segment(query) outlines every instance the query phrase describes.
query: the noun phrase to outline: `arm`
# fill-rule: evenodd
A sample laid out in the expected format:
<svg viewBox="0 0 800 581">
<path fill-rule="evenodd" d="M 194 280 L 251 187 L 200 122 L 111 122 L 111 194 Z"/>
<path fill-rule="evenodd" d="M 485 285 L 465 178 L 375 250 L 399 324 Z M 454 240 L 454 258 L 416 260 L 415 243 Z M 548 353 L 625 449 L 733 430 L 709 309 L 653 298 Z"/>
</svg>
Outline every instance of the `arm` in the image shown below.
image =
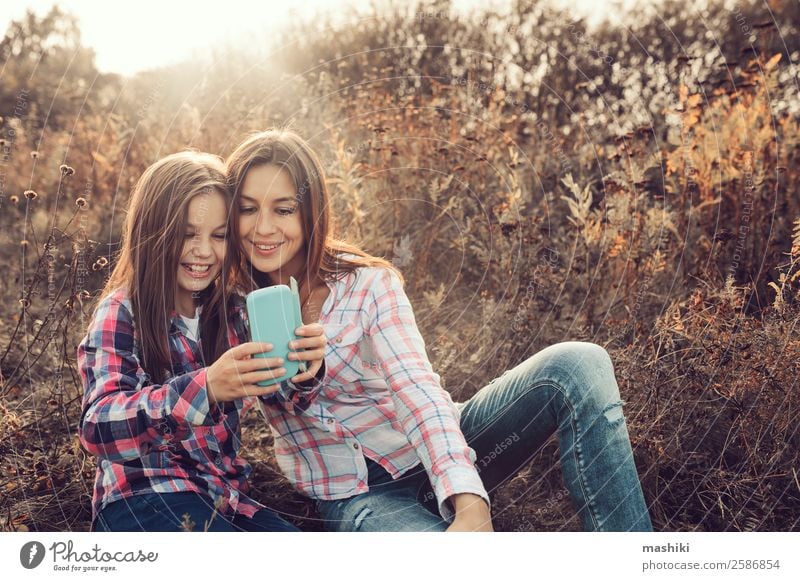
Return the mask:
<svg viewBox="0 0 800 581">
<path fill-rule="evenodd" d="M 178 376 L 161 385 L 151 385 L 135 354 L 133 318 L 125 304 L 109 297 L 99 306 L 86 336 L 78 347 L 78 364 L 84 388 L 83 410 L 79 431 L 80 441 L 89 453 L 117 462 L 126 462 L 147 454 L 151 448 L 191 437 L 193 426 L 212 425 L 221 418 L 217 405 L 210 405 L 206 389 L 206 370 L 202 369 Z"/>
<path fill-rule="evenodd" d="M 456 516 L 454 521 L 447 530 L 449 532 L 492 532 L 493 528 L 491 520 L 491 512 L 488 503 L 480 496 L 468 493 L 460 493 L 452 496 L 447 500 L 451 503 Z"/>
<path fill-rule="evenodd" d="M 466 494 L 475 495 L 485 500 L 488 510 L 489 498 L 474 465 L 475 453 L 467 444 L 460 428 L 458 417 L 448 393 L 441 387 L 440 378 L 433 370 L 426 354 L 424 341 L 416 325 L 413 311 L 397 275 L 389 269 L 382 269 L 371 283 L 370 294 L 365 305 L 369 321 L 368 331 L 379 360 L 381 370 L 390 387 L 399 421 L 409 441 L 415 449 L 428 474 L 443 517 L 449 521 L 453 518 L 455 508 L 447 500 L 455 495 Z"/>
<path fill-rule="evenodd" d="M 258 398 L 263 407 L 269 407 L 295 415 L 300 415 L 305 412 L 318 395 L 326 372 L 324 361 L 315 376 L 308 380 L 296 383 L 291 380 L 287 380 L 281 383 L 278 391 L 272 394 Z"/>
</svg>

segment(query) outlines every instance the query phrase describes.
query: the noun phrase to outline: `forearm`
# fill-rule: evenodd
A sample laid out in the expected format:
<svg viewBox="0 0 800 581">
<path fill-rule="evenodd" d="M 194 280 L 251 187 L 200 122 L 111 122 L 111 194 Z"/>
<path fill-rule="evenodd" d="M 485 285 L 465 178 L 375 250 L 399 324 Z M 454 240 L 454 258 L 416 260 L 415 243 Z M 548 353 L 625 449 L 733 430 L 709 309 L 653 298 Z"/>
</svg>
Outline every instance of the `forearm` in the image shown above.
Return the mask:
<svg viewBox="0 0 800 581">
<path fill-rule="evenodd" d="M 448 500 L 451 504 L 455 513 L 455 517 L 453 522 L 447 530 L 451 532 L 459 531 L 470 532 L 491 532 L 493 529 L 491 521 L 491 514 L 488 502 L 483 498 L 477 495 L 471 494 L 457 494 L 450 497 Z"/>
<path fill-rule="evenodd" d="M 263 405 L 294 415 L 299 415 L 306 411 L 320 393 L 326 373 L 326 367 L 324 361 L 315 376 L 303 382 L 295 383 L 288 380 L 282 383 L 277 392 L 259 398 Z"/>
<path fill-rule="evenodd" d="M 469 493 L 460 493 L 447 498 L 454 512 L 457 514 L 477 509 L 484 511 L 488 510 L 489 506 L 485 499 L 478 495 Z"/>
</svg>

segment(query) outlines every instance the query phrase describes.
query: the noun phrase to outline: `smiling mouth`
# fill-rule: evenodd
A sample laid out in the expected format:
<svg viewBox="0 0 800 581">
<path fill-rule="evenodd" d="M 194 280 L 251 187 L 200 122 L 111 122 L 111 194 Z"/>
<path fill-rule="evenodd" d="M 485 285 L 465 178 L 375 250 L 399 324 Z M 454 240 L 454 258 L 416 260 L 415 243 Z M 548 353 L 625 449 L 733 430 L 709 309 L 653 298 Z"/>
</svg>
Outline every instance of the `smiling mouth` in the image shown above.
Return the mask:
<svg viewBox="0 0 800 581">
<path fill-rule="evenodd" d="M 182 268 L 191 276 L 195 278 L 202 278 L 207 277 L 211 269 L 212 265 L 206 264 L 197 264 L 181 263 Z"/>
<path fill-rule="evenodd" d="M 272 244 L 259 244 L 253 243 L 253 255 L 267 258 L 268 257 L 273 257 L 277 255 L 280 248 L 284 243 L 285 241 L 280 242 Z"/>
<path fill-rule="evenodd" d="M 264 251 L 271 251 L 277 248 L 284 243 L 282 242 L 279 243 L 266 245 L 264 244 L 257 244 L 253 243 L 255 247 L 259 250 Z"/>
</svg>

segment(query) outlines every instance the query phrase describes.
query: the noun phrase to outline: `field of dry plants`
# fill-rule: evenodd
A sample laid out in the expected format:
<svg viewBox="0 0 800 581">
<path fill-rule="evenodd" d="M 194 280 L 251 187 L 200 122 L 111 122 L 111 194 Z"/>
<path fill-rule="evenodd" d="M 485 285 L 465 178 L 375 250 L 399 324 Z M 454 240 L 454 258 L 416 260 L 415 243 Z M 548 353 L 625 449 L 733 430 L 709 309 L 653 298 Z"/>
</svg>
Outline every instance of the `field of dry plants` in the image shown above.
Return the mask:
<svg viewBox="0 0 800 581">
<path fill-rule="evenodd" d="M 99 73 L 72 16 L 57 10 L 11 24 L 0 47 L 0 530 L 88 531 L 95 460 L 81 449 L 76 434 L 82 390 L 75 365 L 76 350 L 115 255 L 129 192 L 144 168 L 163 155 L 190 147 L 225 155 L 250 130 L 289 124 L 320 150 L 338 219 L 337 234 L 393 261 L 402 271 L 434 367 L 455 399 L 465 399 L 498 374 L 552 343 L 572 339 L 603 344 L 614 360 L 639 474 L 657 531 L 800 531 L 800 210 L 800 3 L 787 1 L 711 2 L 706 9 L 671 0 L 655 11 L 631 14 L 626 24 L 591 27 L 542 1 L 518 0 L 509 13 L 457 14 L 445 0 L 433 0 L 408 13 L 396 8 L 338 26 L 319 20 L 298 25 L 262 50 L 220 47 L 213 57 L 127 77 Z M 497 531 L 550 531 L 580 529 L 561 479 L 556 441 L 551 439 L 524 472 L 492 493 Z M 271 435 L 255 413 L 244 424 L 244 455 L 254 464 L 253 497 L 280 510 L 304 530 L 321 530 L 312 506 L 280 477 L 270 449 Z"/>
</svg>

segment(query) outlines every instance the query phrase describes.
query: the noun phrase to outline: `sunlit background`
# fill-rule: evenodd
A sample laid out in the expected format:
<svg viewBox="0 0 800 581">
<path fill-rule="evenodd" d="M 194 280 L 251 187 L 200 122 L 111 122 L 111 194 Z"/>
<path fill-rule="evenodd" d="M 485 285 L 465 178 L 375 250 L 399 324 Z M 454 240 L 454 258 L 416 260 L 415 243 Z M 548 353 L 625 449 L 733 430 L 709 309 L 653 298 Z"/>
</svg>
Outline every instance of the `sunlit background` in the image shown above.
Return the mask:
<svg viewBox="0 0 800 581">
<path fill-rule="evenodd" d="M 180 62 L 197 55 L 206 55 L 211 48 L 223 50 L 228 46 L 254 46 L 263 51 L 269 44 L 268 40 L 281 25 L 297 20 L 308 21 L 323 13 L 336 22 L 358 19 L 376 3 L 371 0 L 301 0 L 273 3 L 256 0 L 169 2 L 161 0 L 145 0 L 134 2 L 87 0 L 28 0 L 20 2 L 3 2 L 0 6 L 0 25 L 4 28 L 13 19 L 21 18 L 28 9 L 42 16 L 56 4 L 76 16 L 80 25 L 84 45 L 95 49 L 97 66 L 100 71 L 127 74 Z M 604 18 L 616 19 L 624 7 L 632 4 L 634 0 L 553 0 L 553 4 L 571 8 L 575 15 L 594 23 Z M 511 4 L 510 0 L 455 0 L 452 5 L 457 12 L 466 13 L 492 6 L 505 11 Z M 416 2 L 395 2 L 391 6 L 406 6 L 412 14 L 416 9 Z M 638 4 L 654 4 L 658 0 L 647 0 Z"/>
</svg>

